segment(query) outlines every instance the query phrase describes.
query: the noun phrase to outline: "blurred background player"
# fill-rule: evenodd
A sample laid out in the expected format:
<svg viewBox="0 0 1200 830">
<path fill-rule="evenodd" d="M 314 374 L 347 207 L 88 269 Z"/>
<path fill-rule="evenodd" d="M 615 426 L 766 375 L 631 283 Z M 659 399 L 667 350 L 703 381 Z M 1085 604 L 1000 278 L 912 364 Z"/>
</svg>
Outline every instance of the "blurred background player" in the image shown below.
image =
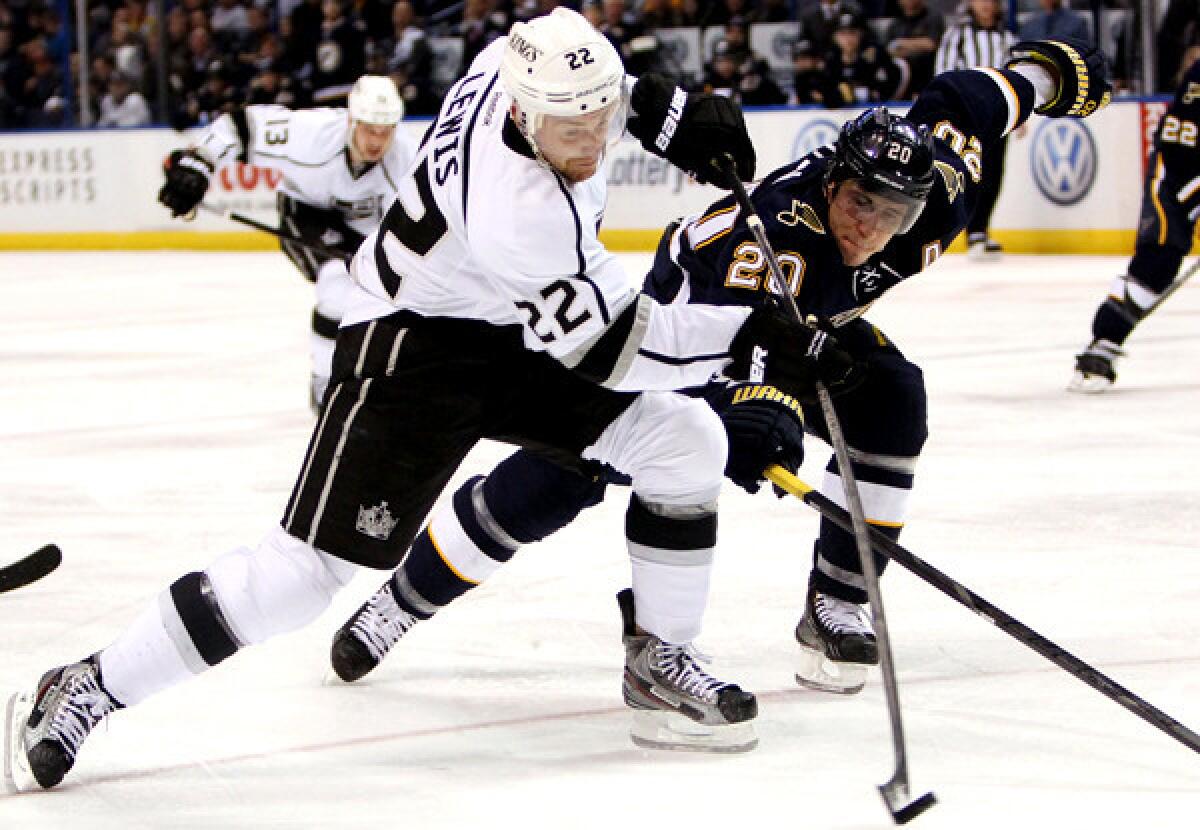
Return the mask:
<svg viewBox="0 0 1200 830">
<path fill-rule="evenodd" d="M 945 20 L 940 12 L 929 7 L 925 0 L 898 0 L 898 14 L 889 24 L 885 38 L 887 49 L 898 65 L 907 69 L 901 87 L 896 94 L 896 99 L 913 99 L 933 78 L 936 51 L 945 30 Z"/>
<path fill-rule="evenodd" d="M 829 107 L 846 107 L 892 100 L 901 85 L 902 71 L 887 51 L 877 45 L 867 31 L 866 19 L 858 14 L 844 11 L 837 19 L 832 35 L 832 46 L 826 54 L 824 62 L 824 72 L 832 83 L 837 97 L 836 101 L 826 100 L 825 105 Z"/>
<path fill-rule="evenodd" d="M 988 149 L 1035 111 L 1050 117 L 1087 115 L 1108 101 L 1104 59 L 1095 50 L 1043 42 L 1019 44 L 1010 69 L 953 71 L 933 79 L 904 120 L 878 107 L 844 125 L 834 148 L 822 148 L 765 176 L 751 196 L 801 312 L 828 319 L 842 348 L 866 369 L 860 386 L 848 381 L 835 399 L 869 523 L 897 539 L 905 520 L 917 462 L 927 436 L 926 392 L 922 373 L 882 332 L 859 317 L 889 289 L 934 263 L 966 225 L 982 190 Z M 500 464 L 489 476 L 469 479 L 421 532 L 400 568 L 336 633 L 330 654 L 334 672 L 351 682 L 369 673 L 408 630 L 490 576 L 523 545 L 546 537 L 603 497 L 605 477 L 574 474 L 531 452 L 521 451 Z M 769 319 L 774 314 L 766 261 L 732 197 L 724 197 L 702 212 L 667 228 L 643 289 L 663 303 L 709 306 L 748 306 Z M 854 538 L 822 519 L 802 615 L 795 634 L 799 649 L 795 676 L 802 685 L 843 694 L 860 690 L 878 652 Z M 725 476 L 752 493 L 758 489 L 764 468 L 775 462 L 794 469 L 803 459 L 803 428 L 826 441 L 826 427 L 820 408 L 802 396 L 799 404 L 758 381 L 745 384 L 711 383 L 700 391 L 722 417 L 730 449 Z M 820 490 L 834 502 L 845 504 L 836 458 L 830 458 Z M 750 366 L 735 362 L 728 373 L 742 382 L 750 376 Z M 766 367 L 780 356 L 766 351 Z"/>
<path fill-rule="evenodd" d="M 359 78 L 349 93 L 346 107 L 293 110 L 277 105 L 250 105 L 218 118 L 189 149 L 172 151 L 165 165 L 165 181 L 158 198 L 176 217 L 191 218 L 207 191 L 213 173 L 236 161 L 278 170 L 283 174 L 277 198 L 281 230 L 319 246 L 321 250 L 281 238 L 280 248 L 307 279 L 316 284 L 316 301 L 312 315 L 310 403 L 318 409 L 329 382 L 335 338 L 353 285 L 346 263 L 368 233 L 377 227 L 415 153 L 416 142 L 397 128 L 406 110 L 391 78 L 368 75 Z"/>
<path fill-rule="evenodd" d="M 1004 64 L 1016 39 L 1005 27 L 1005 11 L 1001 0 L 967 0 L 964 17 L 945 30 L 936 55 L 935 72 L 942 73 L 952 69 L 998 67 Z M 967 224 L 968 258 L 979 261 L 994 260 L 1002 254 L 1002 246 L 988 235 L 990 222 L 1002 185 L 1007 144 L 1007 136 L 988 149 L 984 161 L 985 176 L 975 213 Z"/>
<path fill-rule="evenodd" d="M 1108 390 L 1116 380 L 1115 362 L 1124 354 L 1122 347 L 1136 326 L 1159 305 L 1178 276 L 1183 259 L 1192 247 L 1197 220 L 1200 215 L 1200 152 L 1197 148 L 1200 132 L 1200 60 L 1186 70 L 1170 105 L 1160 121 L 1154 138 L 1154 150 L 1147 166 L 1135 250 L 1125 274 L 1114 279 L 1106 299 L 1097 307 L 1092 324 L 1092 341 L 1076 358 L 1075 371 L 1068 388 L 1076 392 L 1096 393 Z"/>
</svg>

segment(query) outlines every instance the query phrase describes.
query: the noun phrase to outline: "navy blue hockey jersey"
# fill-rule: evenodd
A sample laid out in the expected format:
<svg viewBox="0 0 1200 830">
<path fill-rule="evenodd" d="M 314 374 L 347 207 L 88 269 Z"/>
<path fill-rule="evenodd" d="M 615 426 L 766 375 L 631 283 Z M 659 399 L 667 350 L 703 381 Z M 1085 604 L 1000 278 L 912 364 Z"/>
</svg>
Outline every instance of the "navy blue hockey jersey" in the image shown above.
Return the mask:
<svg viewBox="0 0 1200 830">
<path fill-rule="evenodd" d="M 1185 73 L 1170 105 L 1160 121 L 1155 137 L 1155 148 L 1169 174 L 1178 181 L 1187 182 L 1200 176 L 1200 154 L 1197 150 L 1200 126 L 1200 60 L 1191 65 Z"/>
<path fill-rule="evenodd" d="M 918 97 L 906 117 L 931 128 L 935 145 L 935 182 L 923 213 L 908 233 L 895 236 L 884 249 L 856 268 L 846 265 L 828 225 L 828 202 L 823 191 L 826 173 L 833 161 L 832 148 L 821 148 L 772 172 L 754 188 L 751 197 L 803 315 L 816 314 L 840 325 L 860 315 L 887 290 L 933 263 L 966 225 L 978 199 L 979 185 L 995 143 L 1029 117 L 1034 105 L 1034 90 L 1026 79 L 1011 71 L 985 69 L 946 72 L 934 79 Z M 662 302 L 753 305 L 763 302 L 770 292 L 768 265 L 731 194 L 713 204 L 705 213 L 682 220 L 663 240 L 643 290 Z"/>
</svg>

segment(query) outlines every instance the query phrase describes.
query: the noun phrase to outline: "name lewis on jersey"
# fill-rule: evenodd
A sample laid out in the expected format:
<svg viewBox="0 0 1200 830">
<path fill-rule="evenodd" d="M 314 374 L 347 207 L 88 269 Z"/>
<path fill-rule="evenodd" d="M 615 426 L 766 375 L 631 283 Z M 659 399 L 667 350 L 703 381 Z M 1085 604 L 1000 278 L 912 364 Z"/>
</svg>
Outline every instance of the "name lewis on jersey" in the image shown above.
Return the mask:
<svg viewBox="0 0 1200 830">
<path fill-rule="evenodd" d="M 484 73 L 477 73 L 463 79 L 453 90 L 453 96 L 439 115 L 436 129 L 433 139 L 433 149 L 434 173 L 437 184 L 442 187 L 450 177 L 461 172 L 458 157 L 455 153 L 459 146 L 467 108 L 480 93 Z"/>
</svg>

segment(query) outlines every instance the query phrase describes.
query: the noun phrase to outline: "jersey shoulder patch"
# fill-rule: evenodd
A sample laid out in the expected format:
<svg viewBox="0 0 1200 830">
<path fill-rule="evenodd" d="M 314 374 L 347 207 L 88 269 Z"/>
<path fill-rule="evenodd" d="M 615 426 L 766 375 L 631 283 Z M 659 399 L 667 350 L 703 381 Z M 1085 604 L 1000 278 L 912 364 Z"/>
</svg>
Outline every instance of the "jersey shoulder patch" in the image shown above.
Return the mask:
<svg viewBox="0 0 1200 830">
<path fill-rule="evenodd" d="M 955 168 L 950 164 L 940 160 L 934 162 L 934 167 L 942 179 L 949 203 L 953 203 L 964 190 L 964 180 L 963 173 Z"/>
<path fill-rule="evenodd" d="M 793 200 L 789 208 L 778 212 L 775 217 L 779 222 L 790 227 L 802 225 L 819 234 L 824 234 L 826 230 L 816 210 L 806 202 L 802 202 L 798 200 Z"/>
</svg>

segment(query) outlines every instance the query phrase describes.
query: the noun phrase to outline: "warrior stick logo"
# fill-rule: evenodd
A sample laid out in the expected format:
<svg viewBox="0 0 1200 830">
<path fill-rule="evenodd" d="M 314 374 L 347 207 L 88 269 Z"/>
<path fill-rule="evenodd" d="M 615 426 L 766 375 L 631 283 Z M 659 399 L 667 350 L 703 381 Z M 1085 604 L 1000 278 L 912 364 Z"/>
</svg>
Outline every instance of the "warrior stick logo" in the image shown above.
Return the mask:
<svg viewBox="0 0 1200 830">
<path fill-rule="evenodd" d="M 1077 204 L 1085 198 L 1091 189 L 1096 177 L 1097 159 L 1096 145 L 1087 127 L 1078 120 L 1060 119 L 1045 122 L 1035 135 L 1031 152 L 1032 175 L 1041 193 L 1054 204 L 1065 206 Z"/>
</svg>

